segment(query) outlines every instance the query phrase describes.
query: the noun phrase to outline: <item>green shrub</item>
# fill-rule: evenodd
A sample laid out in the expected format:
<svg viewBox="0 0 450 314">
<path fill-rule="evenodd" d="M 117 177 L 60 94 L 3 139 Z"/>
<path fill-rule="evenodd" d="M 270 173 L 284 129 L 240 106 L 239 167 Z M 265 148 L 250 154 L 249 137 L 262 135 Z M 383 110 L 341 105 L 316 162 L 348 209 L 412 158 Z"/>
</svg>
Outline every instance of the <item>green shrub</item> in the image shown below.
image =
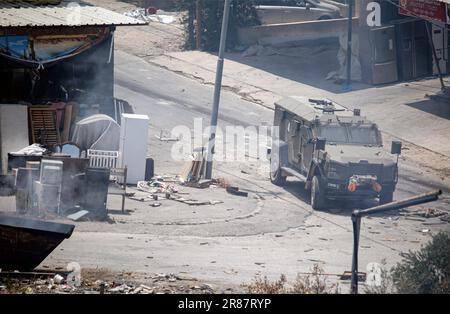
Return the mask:
<svg viewBox="0 0 450 314">
<path fill-rule="evenodd" d="M 448 234 L 442 232 L 432 237 L 432 241 L 418 251 L 405 254 L 404 259 L 394 267 L 391 272 L 395 287 L 398 293 L 409 294 L 446 294 L 450 293 L 450 238 Z"/>
<path fill-rule="evenodd" d="M 217 51 L 219 46 L 224 5 L 224 0 L 202 0 L 201 21 L 201 46 L 202 50 L 211 51 Z M 241 26 L 250 26 L 259 24 L 254 7 L 258 0 L 232 0 L 227 42 L 227 48 L 234 47 L 237 43 L 237 29 Z M 185 49 L 194 49 L 195 45 L 194 42 L 197 34 L 195 34 L 194 21 L 196 17 L 196 0 L 177 0 L 178 9 L 188 12 L 183 20 L 185 27 Z"/>
</svg>

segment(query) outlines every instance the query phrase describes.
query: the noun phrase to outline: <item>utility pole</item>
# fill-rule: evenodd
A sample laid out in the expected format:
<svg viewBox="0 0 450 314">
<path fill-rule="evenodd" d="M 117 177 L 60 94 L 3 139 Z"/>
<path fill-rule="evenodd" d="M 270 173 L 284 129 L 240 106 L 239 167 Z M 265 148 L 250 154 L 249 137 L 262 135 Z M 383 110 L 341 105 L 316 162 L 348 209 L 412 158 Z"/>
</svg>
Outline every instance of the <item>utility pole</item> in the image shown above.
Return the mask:
<svg viewBox="0 0 450 314">
<path fill-rule="evenodd" d="M 345 90 L 350 90 L 351 78 L 352 48 L 352 44 L 353 22 L 353 0 L 349 0 L 348 3 L 348 31 L 347 52 L 347 59 L 346 63 L 347 69 L 347 78 L 346 83 Z"/>
<path fill-rule="evenodd" d="M 224 57 L 226 46 L 226 40 L 227 36 L 230 12 L 231 0 L 225 0 L 220 43 L 217 66 L 216 75 L 214 94 L 212 114 L 211 113 L 210 136 L 208 146 L 207 156 L 206 173 L 205 175 L 206 179 L 211 179 L 212 175 L 213 157 L 215 149 L 215 143 L 219 109 L 221 89 L 222 85 L 222 81 L 224 62 Z"/>
</svg>

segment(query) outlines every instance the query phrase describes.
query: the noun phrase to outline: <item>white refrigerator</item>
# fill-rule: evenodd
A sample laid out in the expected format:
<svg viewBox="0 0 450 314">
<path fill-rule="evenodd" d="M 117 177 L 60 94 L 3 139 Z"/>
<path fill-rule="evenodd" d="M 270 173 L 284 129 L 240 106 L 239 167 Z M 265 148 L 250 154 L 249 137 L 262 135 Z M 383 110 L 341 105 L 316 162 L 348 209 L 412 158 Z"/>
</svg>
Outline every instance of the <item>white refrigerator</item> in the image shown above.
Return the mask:
<svg viewBox="0 0 450 314">
<path fill-rule="evenodd" d="M 121 167 L 127 167 L 128 170 L 127 175 L 127 184 L 136 184 L 140 181 L 144 181 L 145 177 L 145 172 L 147 153 L 148 132 L 149 126 L 149 117 L 146 115 L 126 114 L 122 114 L 121 121 L 120 144 L 120 163 Z"/>
</svg>

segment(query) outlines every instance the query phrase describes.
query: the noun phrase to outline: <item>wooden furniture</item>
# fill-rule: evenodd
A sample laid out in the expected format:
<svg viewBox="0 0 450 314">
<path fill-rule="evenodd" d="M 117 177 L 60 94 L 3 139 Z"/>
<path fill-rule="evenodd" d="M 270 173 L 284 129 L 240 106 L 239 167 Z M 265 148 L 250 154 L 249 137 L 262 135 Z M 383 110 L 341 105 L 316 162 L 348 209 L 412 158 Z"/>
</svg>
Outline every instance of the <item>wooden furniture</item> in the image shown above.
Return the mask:
<svg viewBox="0 0 450 314">
<path fill-rule="evenodd" d="M 57 119 L 56 114 L 57 110 L 48 106 L 31 106 L 29 109 L 29 114 L 31 133 L 31 138 L 33 143 L 39 143 L 51 147 L 57 146 L 61 143 L 60 136 L 57 124 Z"/>
</svg>

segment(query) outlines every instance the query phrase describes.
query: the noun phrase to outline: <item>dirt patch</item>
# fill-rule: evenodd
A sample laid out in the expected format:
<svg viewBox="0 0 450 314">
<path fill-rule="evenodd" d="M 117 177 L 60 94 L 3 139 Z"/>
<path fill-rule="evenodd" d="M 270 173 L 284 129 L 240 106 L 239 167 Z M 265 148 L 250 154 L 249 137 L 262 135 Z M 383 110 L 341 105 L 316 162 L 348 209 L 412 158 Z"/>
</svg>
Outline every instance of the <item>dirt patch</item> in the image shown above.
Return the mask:
<svg viewBox="0 0 450 314">
<path fill-rule="evenodd" d="M 145 26 L 123 26 L 117 27 L 115 34 L 115 48 L 132 54 L 141 57 L 147 57 L 158 56 L 170 52 L 181 51 L 184 43 L 184 29 L 181 23 L 182 13 L 176 12 L 172 12 L 158 11 L 158 14 L 170 15 L 175 17 L 175 22 L 170 24 L 165 24 L 153 21 L 149 21 L 149 25 Z M 132 1 L 126 2 L 114 0 L 86 0 L 87 3 L 98 6 L 123 14 L 134 10 L 139 7 Z"/>
</svg>

